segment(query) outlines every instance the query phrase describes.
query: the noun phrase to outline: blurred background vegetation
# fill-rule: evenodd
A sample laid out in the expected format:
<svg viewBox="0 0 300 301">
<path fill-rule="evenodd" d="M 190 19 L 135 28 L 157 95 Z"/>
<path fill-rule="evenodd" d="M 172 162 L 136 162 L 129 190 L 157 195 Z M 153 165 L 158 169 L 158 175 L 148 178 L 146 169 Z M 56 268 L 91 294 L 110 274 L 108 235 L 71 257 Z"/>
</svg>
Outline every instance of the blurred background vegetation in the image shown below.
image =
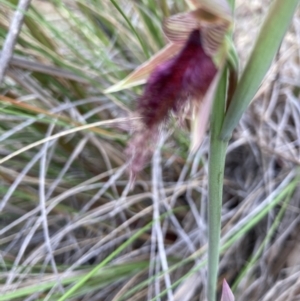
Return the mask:
<svg viewBox="0 0 300 301">
<path fill-rule="evenodd" d="M 156 151 L 153 160 L 138 177 L 135 189 L 129 190 L 124 151 L 132 127 L 127 119 L 132 116 L 141 87 L 106 95 L 102 91 L 120 80 L 166 44 L 160 25 L 164 17 L 187 10 L 184 1 L 151 0 L 127 1 L 98 0 L 80 1 L 62 0 L 46 1 L 36 0 L 31 3 L 0 92 L 0 300 L 204 300 L 206 279 L 207 207 L 207 176 L 208 136 L 196 154 L 189 155 L 190 131 L 188 119 L 180 128 L 173 117 L 173 126 L 164 134 L 161 149 Z M 227 155 L 222 216 L 222 256 L 220 266 L 220 284 L 224 277 L 233 288 L 237 300 L 300 300 L 299 282 L 300 248 L 300 197 L 299 190 L 300 136 L 299 67 L 300 19 L 298 11 L 267 76 L 248 111 L 243 117 L 231 140 Z M 270 1 L 253 0 L 248 2 L 237 1 L 234 38 L 243 68 L 254 42 L 257 32 Z M 2 49 L 17 1 L 0 0 L 0 46 Z M 78 287 L 73 293 L 70 289 L 77 283 Z"/>
</svg>

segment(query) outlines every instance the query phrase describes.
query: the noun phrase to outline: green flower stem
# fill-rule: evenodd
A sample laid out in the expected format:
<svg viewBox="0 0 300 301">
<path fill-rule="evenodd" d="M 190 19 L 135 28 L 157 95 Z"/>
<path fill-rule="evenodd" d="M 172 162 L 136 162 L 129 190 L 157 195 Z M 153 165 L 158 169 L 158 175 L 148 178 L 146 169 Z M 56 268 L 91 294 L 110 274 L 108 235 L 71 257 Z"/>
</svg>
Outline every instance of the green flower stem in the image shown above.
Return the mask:
<svg viewBox="0 0 300 301">
<path fill-rule="evenodd" d="M 209 239 L 208 250 L 208 286 L 207 297 L 208 301 L 216 301 L 216 292 L 220 246 L 221 215 L 224 171 L 226 152 L 228 141 L 220 140 L 220 133 L 224 117 L 225 111 L 228 71 L 225 67 L 215 95 L 211 119 L 210 147 L 209 162 L 209 185 L 208 189 L 209 193 L 208 214 L 208 218 L 209 228 L 208 233 Z"/>
</svg>

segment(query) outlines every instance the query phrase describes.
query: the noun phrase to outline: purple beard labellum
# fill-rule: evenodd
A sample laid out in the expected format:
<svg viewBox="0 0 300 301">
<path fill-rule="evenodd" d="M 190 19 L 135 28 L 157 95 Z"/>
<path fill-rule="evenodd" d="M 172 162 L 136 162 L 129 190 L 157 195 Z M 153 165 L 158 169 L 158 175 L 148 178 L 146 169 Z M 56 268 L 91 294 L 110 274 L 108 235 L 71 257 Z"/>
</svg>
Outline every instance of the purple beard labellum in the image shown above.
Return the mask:
<svg viewBox="0 0 300 301">
<path fill-rule="evenodd" d="M 142 117 L 142 128 L 138 129 L 129 143 L 126 151 L 127 155 L 131 157 L 130 172 L 134 179 L 137 173 L 141 171 L 149 157 L 157 139 L 160 125 L 167 119 L 171 112 L 178 112 L 191 99 L 197 99 L 201 100 L 205 94 L 217 72 L 217 70 L 211 57 L 204 52 L 201 41 L 201 33 L 199 29 L 192 31 L 185 45 L 179 54 L 158 66 L 150 76 L 146 85 L 143 95 L 138 99 L 137 110 L 138 114 Z"/>
</svg>

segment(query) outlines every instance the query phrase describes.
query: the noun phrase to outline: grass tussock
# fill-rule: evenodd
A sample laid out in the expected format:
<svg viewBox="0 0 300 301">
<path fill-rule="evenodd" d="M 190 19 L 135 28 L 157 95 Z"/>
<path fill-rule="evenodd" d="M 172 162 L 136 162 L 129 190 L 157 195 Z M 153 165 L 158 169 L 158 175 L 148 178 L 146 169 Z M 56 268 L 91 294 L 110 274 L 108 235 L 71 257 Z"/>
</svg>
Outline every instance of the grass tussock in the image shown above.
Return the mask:
<svg viewBox="0 0 300 301">
<path fill-rule="evenodd" d="M 142 93 L 141 87 L 106 95 L 102 91 L 120 80 L 165 44 L 160 22 L 164 17 L 185 10 L 184 1 L 57 1 L 49 2 L 35 0 L 28 11 L 4 82 L 1 87 L 0 116 L 0 300 L 204 300 L 206 277 L 207 217 L 207 179 L 208 137 L 195 155 L 189 155 L 190 131 L 189 120 L 182 121 L 182 128 L 175 124 L 162 134 L 151 162 L 137 178 L 135 187 L 131 191 L 124 152 L 132 130 L 132 121 L 136 98 Z M 299 166 L 300 160 L 299 50 L 300 16 L 298 12 L 268 74 L 248 111 L 243 117 L 230 142 L 227 154 L 222 219 L 222 255 L 220 265 L 220 287 L 223 277 L 232 286 L 237 300 L 298 300 L 300 214 Z M 236 10 L 235 40 L 243 68 L 269 1 L 252 1 L 250 5 L 238 0 Z M 2 48 L 16 1 L 0 0 L 0 44 Z"/>
</svg>

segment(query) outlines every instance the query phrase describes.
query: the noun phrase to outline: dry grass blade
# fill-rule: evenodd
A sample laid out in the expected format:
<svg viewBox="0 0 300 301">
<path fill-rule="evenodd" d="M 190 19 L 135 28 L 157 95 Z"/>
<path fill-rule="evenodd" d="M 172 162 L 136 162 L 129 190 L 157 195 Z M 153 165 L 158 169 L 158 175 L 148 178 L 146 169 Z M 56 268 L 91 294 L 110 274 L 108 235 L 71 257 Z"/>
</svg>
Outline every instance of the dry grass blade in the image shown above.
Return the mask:
<svg viewBox="0 0 300 301">
<path fill-rule="evenodd" d="M 103 126 L 121 123 L 139 119 L 139 117 L 133 117 L 131 118 L 122 118 L 104 121 L 101 121 L 90 124 L 79 126 L 73 129 L 67 130 L 51 136 L 49 137 L 44 138 L 25 147 L 5 157 L 0 160 L 0 164 L 2 164 L 7 161 L 18 155 L 35 147 L 55 139 L 81 131 L 85 130 L 99 126 Z"/>
<path fill-rule="evenodd" d="M 170 126 L 163 129 L 167 133 L 156 152 L 151 165 L 146 166 L 137 179 L 135 189 L 129 190 L 125 150 L 127 141 L 133 129 L 131 115 L 141 91 L 138 87 L 113 94 L 103 94 L 104 89 L 123 79 L 145 59 L 138 40 L 122 16 L 109 1 L 46 1 L 34 0 L 35 9 L 28 12 L 31 24 L 23 26 L 6 76 L 1 87 L 0 116 L 0 158 L 7 160 L 0 165 L 0 249 L 1 271 L 0 300 L 42 300 L 57 301 L 76 283 L 84 280 L 84 284 L 68 299 L 92 301 L 134 301 L 174 299 L 180 301 L 204 300 L 206 287 L 208 170 L 209 142 L 208 136 L 204 131 L 203 142 L 196 153 L 189 153 L 191 124 L 190 119 L 181 120 L 180 128 L 175 116 L 169 116 Z M 297 11 L 289 31 L 258 94 L 235 130 L 227 152 L 222 213 L 222 243 L 226 244 L 221 256 L 218 290 L 221 295 L 221 283 L 224 277 L 232 289 L 238 277 L 242 276 L 234 291 L 236 300 L 299 300 L 299 264 L 300 198 L 299 183 L 300 147 L 299 63 L 300 35 L 300 15 Z M 172 15 L 186 11 L 186 0 L 165 1 L 159 6 L 156 1 L 121 1 L 117 2 L 151 53 L 162 47 L 163 38 L 159 27 L 165 15 Z M 247 1 L 238 0 L 235 13 L 236 19 L 233 35 L 243 68 L 263 17 L 271 0 Z M 4 44 L 10 18 L 15 11 L 6 1 L 1 1 L 0 44 Z M 145 80 L 151 68 L 145 66 L 133 76 L 132 83 Z M 92 277 L 86 280 L 87 276 L 119 248 L 123 249 Z M 132 236 L 152 222 L 153 218 L 162 218 L 148 227 L 135 241 L 131 242 Z"/>
<path fill-rule="evenodd" d="M 85 79 L 68 70 L 40 63 L 25 59 L 21 57 L 16 56 L 12 56 L 8 64 L 12 67 L 20 68 L 29 71 L 37 72 L 55 77 L 72 80 L 83 84 L 87 84 L 88 80 Z M 2 53 L 0 50 L 0 55 L 1 57 Z"/>
<path fill-rule="evenodd" d="M 20 0 L 18 6 L 14 15 L 14 17 L 9 29 L 0 57 L 0 84 L 1 84 L 7 68 L 13 55 L 15 44 L 16 44 L 19 33 L 23 24 L 24 16 L 24 14 L 27 10 L 30 4 L 31 0 Z"/>
</svg>

